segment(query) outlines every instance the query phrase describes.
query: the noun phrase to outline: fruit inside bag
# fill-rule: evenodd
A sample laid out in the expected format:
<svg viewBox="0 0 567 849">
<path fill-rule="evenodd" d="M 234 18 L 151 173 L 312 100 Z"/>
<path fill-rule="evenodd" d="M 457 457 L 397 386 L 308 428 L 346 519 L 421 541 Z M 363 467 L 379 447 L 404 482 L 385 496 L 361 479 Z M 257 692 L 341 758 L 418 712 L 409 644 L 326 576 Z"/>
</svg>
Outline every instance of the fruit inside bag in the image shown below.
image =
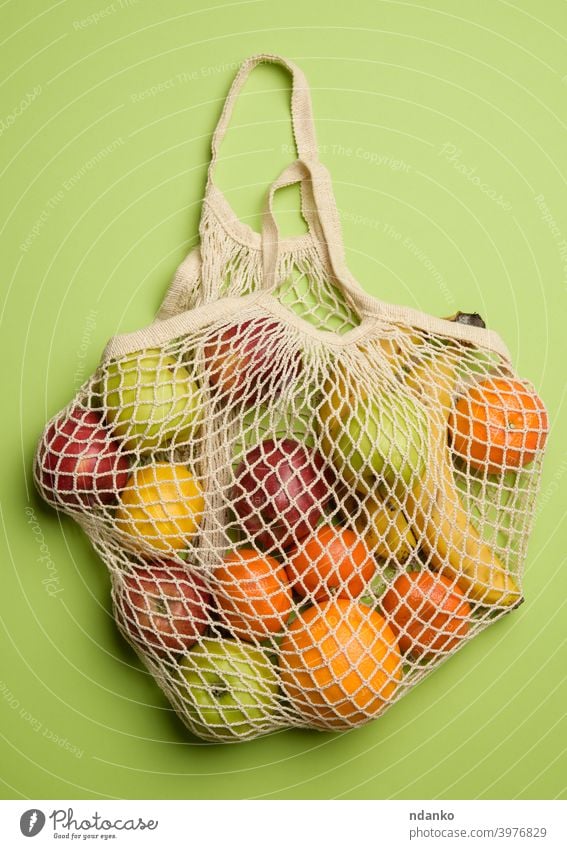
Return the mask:
<svg viewBox="0 0 567 849">
<path fill-rule="evenodd" d="M 269 193 L 263 237 L 264 288 L 258 292 L 223 299 L 111 341 L 98 370 L 71 405 L 46 428 L 36 459 L 35 478 L 45 498 L 80 522 L 111 571 L 115 620 L 189 728 L 205 740 L 236 742 L 289 726 L 341 730 L 363 724 L 379 715 L 468 640 L 520 603 L 522 570 L 548 424 L 546 412 L 531 386 L 513 376 L 504 345 L 490 332 L 387 305 L 365 295 L 346 272 L 327 173 L 318 163 L 297 161 L 284 172 Z M 271 205 L 276 188 L 301 180 L 307 204 L 316 214 L 317 237 L 329 264 L 329 276 L 360 320 L 340 334 L 290 311 L 280 297 L 285 281 L 277 274 L 278 236 Z"/>
</svg>

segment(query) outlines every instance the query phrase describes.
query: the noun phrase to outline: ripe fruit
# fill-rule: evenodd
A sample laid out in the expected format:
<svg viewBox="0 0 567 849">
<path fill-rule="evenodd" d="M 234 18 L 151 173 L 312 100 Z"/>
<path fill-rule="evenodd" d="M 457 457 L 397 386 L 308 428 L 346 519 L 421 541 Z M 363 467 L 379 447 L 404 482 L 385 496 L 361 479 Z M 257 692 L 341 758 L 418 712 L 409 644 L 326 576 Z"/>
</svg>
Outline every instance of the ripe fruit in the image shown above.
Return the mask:
<svg viewBox="0 0 567 849">
<path fill-rule="evenodd" d="M 299 370 L 299 357 L 285 359 L 282 352 L 282 342 L 284 338 L 284 329 L 277 321 L 264 318 L 254 318 L 231 326 L 215 334 L 206 342 L 204 352 L 211 386 L 225 396 L 223 402 L 229 404 L 242 398 L 247 406 L 258 402 L 267 396 L 273 396 L 296 377 Z"/>
<path fill-rule="evenodd" d="M 350 378 L 342 364 L 337 363 L 335 371 L 323 382 L 322 395 L 322 401 L 316 413 L 314 420 L 314 426 L 320 437 L 321 443 L 321 449 L 325 457 L 331 458 L 334 452 L 337 435 L 341 429 L 343 419 L 347 417 L 350 411 L 356 402 L 357 392 L 361 392 L 364 397 L 361 387 Z"/>
<path fill-rule="evenodd" d="M 120 452 L 120 445 L 112 439 L 109 429 L 105 427 L 99 414 L 94 411 L 76 406 L 67 414 L 60 417 L 47 428 L 41 440 L 37 455 L 35 472 L 37 481 L 46 498 L 57 506 L 61 504 L 77 507 L 93 506 L 110 503 L 127 484 L 129 465 L 127 460 Z"/>
<path fill-rule="evenodd" d="M 209 623 L 208 609 L 211 605 L 211 596 L 203 580 L 197 575 L 174 563 L 165 562 L 150 565 L 119 577 L 115 590 L 115 610 L 119 621 L 127 635 L 138 646 L 147 651 L 148 647 L 177 652 L 188 650 L 205 631 Z"/>
<path fill-rule="evenodd" d="M 204 500 L 201 486 L 184 466 L 161 463 L 136 468 L 130 477 L 122 494 L 120 504 L 116 512 L 116 524 L 119 530 L 131 536 L 141 549 L 152 548 L 162 551 L 183 550 L 197 531 L 204 511 Z"/>
<path fill-rule="evenodd" d="M 422 475 L 427 457 L 428 424 L 425 412 L 410 396 L 374 388 L 371 394 L 349 407 L 334 435 L 333 464 L 342 478 L 361 492 L 370 492 L 380 483 L 384 482 L 393 489 L 400 482 L 406 486 Z"/>
<path fill-rule="evenodd" d="M 218 566 L 214 571 L 217 605 L 221 615 L 221 625 L 226 625 L 235 636 L 245 640 L 264 640 L 284 627 L 292 609 L 292 593 L 287 581 L 286 570 L 274 558 L 251 549 L 243 549 L 228 554 L 222 566 Z"/>
<path fill-rule="evenodd" d="M 371 553 L 392 565 L 403 565 L 416 554 L 419 547 L 416 537 L 400 505 L 395 498 L 377 488 L 373 494 L 367 496 L 360 505 L 354 495 L 346 499 L 344 512 L 345 516 L 354 517 L 354 524 L 358 532 L 364 539 Z"/>
<path fill-rule="evenodd" d="M 202 400 L 200 388 L 190 375 L 186 368 L 170 356 L 163 355 L 158 349 L 149 349 L 111 362 L 106 367 L 102 382 L 103 404 L 108 422 L 112 424 L 115 433 L 123 437 L 128 448 L 146 450 L 164 446 L 173 441 L 177 444 L 189 441 L 194 435 L 199 422 Z"/>
<path fill-rule="evenodd" d="M 409 653 L 415 658 L 423 658 L 429 660 L 441 653 L 447 653 L 456 648 L 467 635 L 470 627 L 471 608 L 460 588 L 444 576 L 426 571 L 416 573 L 404 573 L 398 577 L 383 598 L 381 603 L 384 610 L 393 620 L 392 627 L 399 639 L 399 645 L 402 653 Z"/>
<path fill-rule="evenodd" d="M 278 709 L 278 673 L 262 649 L 231 640 L 203 639 L 182 660 L 179 669 L 179 683 L 177 692 L 183 713 L 188 719 L 193 730 L 203 738 L 231 740 L 253 735 L 273 729 L 273 718 Z"/>
<path fill-rule="evenodd" d="M 421 361 L 407 378 L 414 391 L 423 393 L 431 406 L 429 460 L 424 476 L 415 482 L 406 499 L 405 508 L 419 535 L 420 540 L 431 566 L 457 582 L 468 598 L 484 606 L 512 607 L 521 602 L 521 587 L 493 549 L 481 538 L 464 507 L 455 484 L 451 454 L 447 442 L 447 430 L 445 419 L 450 410 L 457 377 L 456 363 L 441 355 L 435 358 Z"/>
<path fill-rule="evenodd" d="M 307 722 L 323 728 L 343 728 L 364 722 L 378 714 L 394 696 L 402 677 L 401 658 L 394 634 L 383 617 L 363 604 L 350 602 L 344 598 L 315 605 L 300 613 L 291 625 L 281 645 L 280 668 L 283 689 L 298 713 Z"/>
<path fill-rule="evenodd" d="M 327 467 L 323 459 L 318 453 L 291 439 L 285 439 L 277 442 L 269 439 L 250 450 L 236 472 L 232 495 L 234 509 L 251 538 L 259 545 L 268 550 L 280 547 L 284 549 L 296 544 L 313 530 L 323 516 L 323 511 L 331 496 Z"/>
<path fill-rule="evenodd" d="M 467 393 L 459 399 L 449 420 L 453 451 L 463 458 L 474 468 L 498 475 L 505 469 L 518 469 L 528 464 L 545 445 L 549 428 L 548 416 L 544 405 L 540 398 L 520 381 L 502 378 L 489 378 L 472 386 Z"/>
<path fill-rule="evenodd" d="M 364 543 L 355 532 L 349 529 L 328 525 L 324 525 L 302 542 L 297 549 L 290 554 L 286 567 L 287 575 L 295 591 L 303 597 L 308 596 L 318 601 L 328 598 L 332 595 L 343 598 L 354 598 L 361 595 L 376 571 L 376 563 Z"/>
</svg>

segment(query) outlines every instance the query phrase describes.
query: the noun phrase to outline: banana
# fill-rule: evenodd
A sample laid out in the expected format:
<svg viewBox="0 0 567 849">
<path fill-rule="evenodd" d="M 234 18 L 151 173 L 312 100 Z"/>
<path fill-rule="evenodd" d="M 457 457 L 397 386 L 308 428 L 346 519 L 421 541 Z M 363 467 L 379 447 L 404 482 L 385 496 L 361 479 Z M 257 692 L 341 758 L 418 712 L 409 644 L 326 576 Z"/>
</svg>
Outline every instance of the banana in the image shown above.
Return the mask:
<svg viewBox="0 0 567 849">
<path fill-rule="evenodd" d="M 451 456 L 447 441 L 447 420 L 452 404 L 452 397 L 457 377 L 458 359 L 451 361 L 449 352 L 445 351 L 442 357 L 433 357 L 414 366 L 406 381 L 419 395 L 430 411 L 429 452 L 426 471 L 406 495 L 407 515 L 419 533 L 423 547 L 430 556 L 431 566 L 456 581 L 469 598 L 483 606 L 511 607 L 521 602 L 521 593 L 513 577 L 471 524 L 459 496 L 453 477 Z"/>
<path fill-rule="evenodd" d="M 325 457 L 331 458 L 334 451 L 338 433 L 341 427 L 343 418 L 347 416 L 353 402 L 353 394 L 346 373 L 339 365 L 333 379 L 327 378 L 323 385 L 323 402 L 317 411 L 314 422 L 315 428 L 320 437 L 320 447 Z"/>
<path fill-rule="evenodd" d="M 387 496 L 369 495 L 363 502 L 361 507 L 355 498 L 351 497 L 346 501 L 345 511 L 350 518 L 354 515 L 354 524 L 358 532 L 364 539 L 371 553 L 390 563 L 403 565 L 416 553 L 418 546 L 417 540 L 407 519 L 394 498 Z"/>
</svg>

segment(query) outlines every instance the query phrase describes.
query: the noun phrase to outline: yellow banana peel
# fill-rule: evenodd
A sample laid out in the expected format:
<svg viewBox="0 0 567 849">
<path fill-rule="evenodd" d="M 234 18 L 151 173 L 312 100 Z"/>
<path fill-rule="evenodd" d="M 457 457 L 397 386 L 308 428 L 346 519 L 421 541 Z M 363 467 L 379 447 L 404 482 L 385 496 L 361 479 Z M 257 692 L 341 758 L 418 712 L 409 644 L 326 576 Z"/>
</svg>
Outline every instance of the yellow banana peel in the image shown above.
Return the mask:
<svg viewBox="0 0 567 849">
<path fill-rule="evenodd" d="M 347 500 L 346 509 L 350 514 L 355 516 L 354 524 L 358 532 L 364 539 L 371 553 L 390 563 L 403 565 L 416 553 L 418 545 L 413 530 L 403 512 L 393 497 L 387 496 L 383 499 L 377 495 L 370 495 L 363 500 L 362 505 L 358 505 L 353 498 Z"/>
<path fill-rule="evenodd" d="M 429 449 L 428 462 L 424 473 L 407 494 L 407 514 L 419 533 L 423 547 L 429 555 L 430 565 L 456 581 L 469 598 L 483 606 L 511 607 L 521 602 L 521 592 L 514 578 L 472 525 L 462 504 L 454 481 L 450 451 L 447 441 L 447 420 L 452 404 L 452 397 L 455 386 L 458 360 L 450 357 L 446 350 L 443 355 L 424 359 L 414 366 L 407 378 L 408 384 L 420 395 L 430 412 Z"/>
</svg>

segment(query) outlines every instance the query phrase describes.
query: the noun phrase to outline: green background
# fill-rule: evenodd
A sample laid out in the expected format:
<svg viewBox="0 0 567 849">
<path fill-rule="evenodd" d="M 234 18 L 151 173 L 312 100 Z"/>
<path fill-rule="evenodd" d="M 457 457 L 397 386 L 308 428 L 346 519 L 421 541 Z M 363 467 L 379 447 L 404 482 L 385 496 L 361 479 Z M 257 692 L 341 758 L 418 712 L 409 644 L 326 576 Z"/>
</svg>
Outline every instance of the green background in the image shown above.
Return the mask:
<svg viewBox="0 0 567 849">
<path fill-rule="evenodd" d="M 2 287 L 3 438 L 1 443 L 3 540 L 1 610 L 3 633 L 0 705 L 3 792 L 7 798 L 196 798 L 200 797 L 551 798 L 566 796 L 565 505 L 567 470 L 565 395 L 567 256 L 566 160 L 567 24 L 562 0 L 389 2 L 209 2 L 197 6 L 180 0 L 37 2 L 0 3 L 0 176 Z M 536 383 L 551 413 L 552 430 L 525 578 L 526 604 L 473 641 L 376 723 L 341 736 L 293 731 L 238 746 L 209 746 L 189 739 L 155 685 L 117 635 L 109 610 L 109 577 L 75 524 L 43 507 L 33 492 L 30 471 L 34 447 L 45 420 L 68 401 L 78 384 L 92 371 L 109 336 L 150 323 L 178 263 L 195 243 L 211 135 L 238 61 L 260 51 L 283 53 L 301 64 L 311 84 L 322 159 L 333 175 L 351 270 L 370 294 L 441 315 L 477 309 L 508 344 L 519 372 Z M 255 73 L 237 110 L 217 176 L 239 215 L 257 227 L 266 187 L 291 158 L 287 76 L 271 67 Z M 53 598 L 46 591 L 47 564 L 40 560 L 43 537 L 60 592 Z M 290 193 L 278 201 L 288 231 L 294 230 L 294 199 Z M 29 106 L 19 115 L 18 103 L 28 95 Z"/>
</svg>

